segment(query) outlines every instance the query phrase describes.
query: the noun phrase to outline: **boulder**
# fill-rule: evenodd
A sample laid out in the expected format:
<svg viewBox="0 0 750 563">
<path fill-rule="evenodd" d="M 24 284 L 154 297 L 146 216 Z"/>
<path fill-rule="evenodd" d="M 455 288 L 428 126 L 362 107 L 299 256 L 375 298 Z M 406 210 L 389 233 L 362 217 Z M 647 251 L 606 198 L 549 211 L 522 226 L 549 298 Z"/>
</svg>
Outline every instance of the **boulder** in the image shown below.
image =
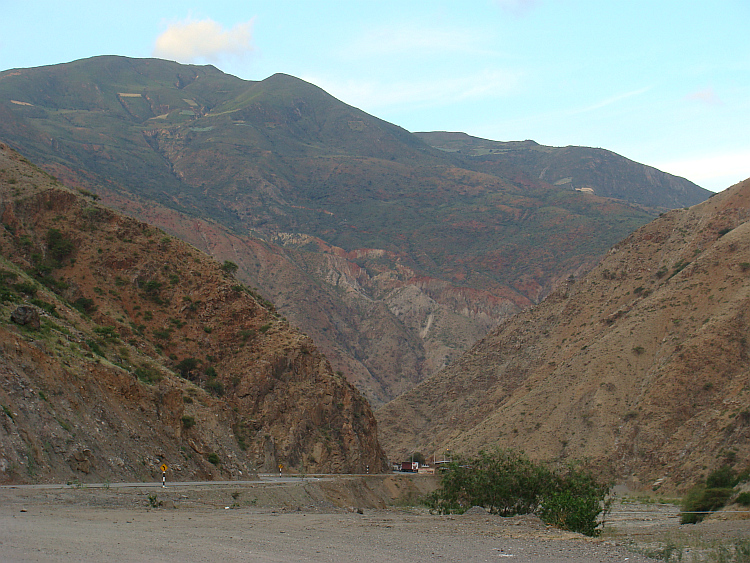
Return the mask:
<svg viewBox="0 0 750 563">
<path fill-rule="evenodd" d="M 40 318 L 38 310 L 36 308 L 29 306 L 19 306 L 12 312 L 10 317 L 11 321 L 17 324 L 35 329 L 40 329 Z"/>
</svg>

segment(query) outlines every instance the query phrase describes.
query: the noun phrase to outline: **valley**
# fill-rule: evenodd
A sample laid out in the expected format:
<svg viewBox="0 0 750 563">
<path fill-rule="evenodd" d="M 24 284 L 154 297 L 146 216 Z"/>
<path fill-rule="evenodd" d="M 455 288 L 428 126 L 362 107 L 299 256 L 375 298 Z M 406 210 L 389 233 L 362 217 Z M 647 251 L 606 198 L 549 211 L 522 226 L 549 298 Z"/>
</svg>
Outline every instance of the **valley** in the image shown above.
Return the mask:
<svg viewBox="0 0 750 563">
<path fill-rule="evenodd" d="M 641 489 L 683 491 L 722 464 L 741 472 L 750 458 L 746 325 L 748 289 L 750 189 L 746 181 L 714 196 L 696 185 L 603 149 L 543 146 L 531 141 L 491 141 L 453 132 L 412 133 L 347 105 L 307 82 L 279 73 L 259 82 L 240 80 L 209 65 L 183 65 L 163 60 L 96 57 L 56 66 L 0 72 L 0 112 L 3 276 L 3 318 L 28 305 L 40 315 L 39 328 L 2 321 L 2 479 L 17 482 L 117 476 L 149 480 L 163 459 L 177 464 L 185 476 L 231 480 L 282 466 L 292 472 L 378 472 L 416 452 L 437 457 L 499 447 L 525 449 L 533 458 L 561 465 L 586 458 L 599 475 Z"/>
</svg>

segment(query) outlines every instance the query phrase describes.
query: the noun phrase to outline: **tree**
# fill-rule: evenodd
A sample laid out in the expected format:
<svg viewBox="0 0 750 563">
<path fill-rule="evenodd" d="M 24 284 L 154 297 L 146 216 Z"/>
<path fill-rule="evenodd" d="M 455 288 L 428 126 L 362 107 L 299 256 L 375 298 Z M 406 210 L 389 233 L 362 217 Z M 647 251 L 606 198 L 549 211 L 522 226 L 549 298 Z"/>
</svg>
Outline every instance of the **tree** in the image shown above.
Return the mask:
<svg viewBox="0 0 750 563">
<path fill-rule="evenodd" d="M 230 274 L 234 274 L 238 269 L 238 265 L 232 261 L 226 260 L 222 264 L 221 268 L 225 273 Z"/>
<path fill-rule="evenodd" d="M 195 358 L 185 358 L 178 363 L 175 368 L 182 377 L 187 379 L 191 379 L 192 372 L 197 368 L 199 361 Z"/>
</svg>

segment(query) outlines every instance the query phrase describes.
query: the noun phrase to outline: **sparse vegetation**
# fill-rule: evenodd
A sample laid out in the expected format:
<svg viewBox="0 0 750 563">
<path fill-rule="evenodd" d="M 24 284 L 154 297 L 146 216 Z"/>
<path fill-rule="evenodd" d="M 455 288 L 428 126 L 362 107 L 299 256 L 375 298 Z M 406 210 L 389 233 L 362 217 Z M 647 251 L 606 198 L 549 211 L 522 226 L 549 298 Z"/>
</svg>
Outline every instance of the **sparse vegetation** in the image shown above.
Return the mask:
<svg viewBox="0 0 750 563">
<path fill-rule="evenodd" d="M 181 419 L 182 424 L 185 429 L 189 429 L 195 426 L 196 422 L 194 416 L 184 415 Z M 191 401 L 189 402 L 192 402 L 192 398 Z M 188 398 L 190 397 L 185 397 Z"/>
<path fill-rule="evenodd" d="M 141 381 L 145 383 L 150 385 L 159 382 L 163 377 L 162 373 L 158 370 L 148 364 L 143 364 L 134 370 L 134 375 Z"/>
</svg>

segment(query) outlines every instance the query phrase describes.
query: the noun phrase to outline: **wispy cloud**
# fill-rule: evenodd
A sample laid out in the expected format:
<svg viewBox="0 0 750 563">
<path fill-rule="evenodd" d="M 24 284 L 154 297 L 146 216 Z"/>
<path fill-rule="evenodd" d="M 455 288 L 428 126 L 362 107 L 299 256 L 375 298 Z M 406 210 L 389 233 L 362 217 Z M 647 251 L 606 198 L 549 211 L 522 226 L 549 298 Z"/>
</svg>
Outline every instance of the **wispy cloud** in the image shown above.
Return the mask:
<svg viewBox="0 0 750 563">
<path fill-rule="evenodd" d="M 694 92 L 685 97 L 689 100 L 703 103 L 703 104 L 712 106 L 723 105 L 723 102 L 716 93 L 712 87 L 709 87 L 704 89 Z"/>
<path fill-rule="evenodd" d="M 153 52 L 154 56 L 170 59 L 185 63 L 203 61 L 216 62 L 227 56 L 238 57 L 243 57 L 252 52 L 252 32 L 253 20 L 238 24 L 230 29 L 226 29 L 212 19 L 195 20 L 191 18 L 171 24 L 156 40 Z"/>
<path fill-rule="evenodd" d="M 433 55 L 443 53 L 482 54 L 493 54 L 486 46 L 492 41 L 490 35 L 486 30 L 476 29 L 430 26 L 422 24 L 404 24 L 395 26 L 381 27 L 362 34 L 353 42 L 340 52 L 344 58 L 374 57 L 392 55 L 407 56 L 428 54 Z"/>
<path fill-rule="evenodd" d="M 622 93 L 604 99 L 591 105 L 573 110 L 569 113 L 573 114 L 590 112 L 618 103 L 627 99 L 639 96 L 651 90 L 650 86 L 636 90 Z"/>
<path fill-rule="evenodd" d="M 517 16 L 521 16 L 526 14 L 539 3 L 539 0 L 494 0 L 497 5 L 505 11 Z"/>
<path fill-rule="evenodd" d="M 488 70 L 477 73 L 453 78 L 442 78 L 408 81 L 384 82 L 360 80 L 340 81 L 323 77 L 305 76 L 304 79 L 319 86 L 345 102 L 369 111 L 383 108 L 404 106 L 437 107 L 458 102 L 506 96 L 517 89 L 521 79 L 520 73 L 496 70 Z"/>
</svg>

